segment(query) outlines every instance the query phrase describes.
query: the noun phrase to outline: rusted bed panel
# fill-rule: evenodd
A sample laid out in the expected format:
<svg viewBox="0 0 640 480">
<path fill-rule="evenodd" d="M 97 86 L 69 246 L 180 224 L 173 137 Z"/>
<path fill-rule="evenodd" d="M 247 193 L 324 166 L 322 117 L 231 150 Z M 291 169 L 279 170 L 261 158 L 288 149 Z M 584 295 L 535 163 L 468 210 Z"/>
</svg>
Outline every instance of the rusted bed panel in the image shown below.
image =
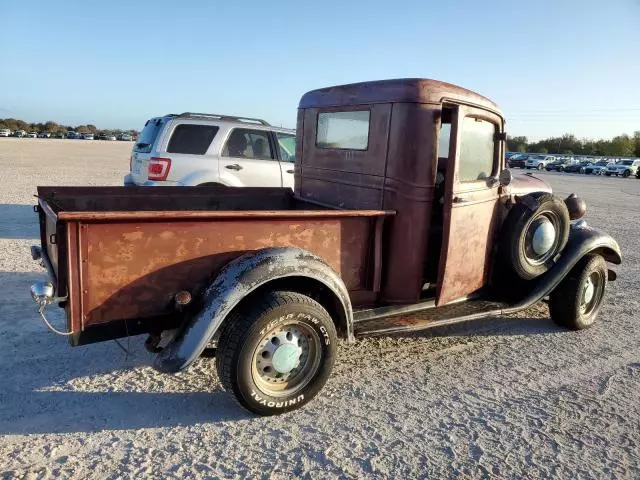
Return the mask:
<svg viewBox="0 0 640 480">
<path fill-rule="evenodd" d="M 66 221 L 69 245 L 80 245 L 79 252 L 70 251 L 68 268 L 72 269 L 79 264 L 78 288 L 69 306 L 74 330 L 125 319 L 160 316 L 173 311 L 172 298 L 178 291 L 186 290 L 197 296 L 221 267 L 244 252 L 272 246 L 296 246 L 315 253 L 327 261 L 342 277 L 348 289 L 356 294 L 353 298 L 366 298 L 360 292 L 373 290 L 379 283 L 381 263 L 375 255 L 381 256 L 380 245 L 376 250 L 374 238 L 380 240 L 380 224 L 375 220 L 381 216 L 349 216 L 337 217 L 331 214 L 323 217 L 315 215 L 296 219 L 292 216 L 251 218 L 192 219 L 177 220 L 173 219 L 141 221 Z M 70 279 L 70 286 L 73 291 L 76 279 Z"/>
</svg>

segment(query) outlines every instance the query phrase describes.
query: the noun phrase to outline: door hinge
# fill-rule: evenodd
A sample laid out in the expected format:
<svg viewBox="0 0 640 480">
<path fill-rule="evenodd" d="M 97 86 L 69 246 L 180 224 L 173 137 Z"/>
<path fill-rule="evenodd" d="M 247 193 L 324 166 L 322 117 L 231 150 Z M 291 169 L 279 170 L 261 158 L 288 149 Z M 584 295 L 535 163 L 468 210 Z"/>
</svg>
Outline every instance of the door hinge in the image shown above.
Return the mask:
<svg viewBox="0 0 640 480">
<path fill-rule="evenodd" d="M 49 243 L 53 245 L 57 244 L 57 235 L 55 234 L 50 234 L 49 239 Z"/>
</svg>

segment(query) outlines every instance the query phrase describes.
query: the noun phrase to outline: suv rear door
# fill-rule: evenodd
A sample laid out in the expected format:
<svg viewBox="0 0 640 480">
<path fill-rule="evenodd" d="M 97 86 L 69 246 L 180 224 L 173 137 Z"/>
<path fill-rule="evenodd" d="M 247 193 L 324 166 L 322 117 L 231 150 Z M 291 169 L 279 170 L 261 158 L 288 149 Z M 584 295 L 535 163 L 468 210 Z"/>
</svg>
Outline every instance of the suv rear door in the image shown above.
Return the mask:
<svg viewBox="0 0 640 480">
<path fill-rule="evenodd" d="M 220 167 L 219 175 L 224 184 L 232 186 L 263 187 L 282 187 L 282 173 L 270 137 L 270 131 L 248 128 L 233 128 L 230 132 L 223 147 L 219 163 Z"/>
</svg>

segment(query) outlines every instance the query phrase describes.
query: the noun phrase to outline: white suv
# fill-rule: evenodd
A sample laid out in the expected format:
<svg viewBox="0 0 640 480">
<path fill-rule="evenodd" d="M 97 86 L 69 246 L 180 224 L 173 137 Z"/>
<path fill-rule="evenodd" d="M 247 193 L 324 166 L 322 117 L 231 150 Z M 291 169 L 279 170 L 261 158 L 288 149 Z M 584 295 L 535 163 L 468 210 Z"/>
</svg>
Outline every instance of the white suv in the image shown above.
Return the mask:
<svg viewBox="0 0 640 480">
<path fill-rule="evenodd" d="M 525 166 L 528 169 L 534 168 L 540 170 L 545 169 L 548 164 L 556 160 L 555 156 L 545 155 L 530 155 L 527 159 Z"/>
<path fill-rule="evenodd" d="M 130 162 L 130 173 L 124 177 L 124 185 L 165 186 L 189 186 L 214 185 L 258 187 L 293 187 L 296 137 L 294 130 L 273 127 L 263 120 L 214 114 L 188 113 L 177 115 L 172 114 L 149 119 L 133 147 Z"/>
<path fill-rule="evenodd" d="M 11 131 L 8 129 L 0 129 L 0 137 L 9 137 L 11 135 Z"/>
</svg>

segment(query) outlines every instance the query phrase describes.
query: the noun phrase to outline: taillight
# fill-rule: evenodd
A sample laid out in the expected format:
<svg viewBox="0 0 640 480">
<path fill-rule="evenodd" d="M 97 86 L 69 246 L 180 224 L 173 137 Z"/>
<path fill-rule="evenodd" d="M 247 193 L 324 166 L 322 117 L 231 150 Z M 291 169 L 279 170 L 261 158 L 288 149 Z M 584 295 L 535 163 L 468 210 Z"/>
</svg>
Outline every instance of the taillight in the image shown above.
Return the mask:
<svg viewBox="0 0 640 480">
<path fill-rule="evenodd" d="M 148 168 L 148 180 L 162 181 L 166 180 L 167 176 L 168 176 L 171 164 L 171 159 L 169 158 L 151 157 L 149 161 Z"/>
</svg>

